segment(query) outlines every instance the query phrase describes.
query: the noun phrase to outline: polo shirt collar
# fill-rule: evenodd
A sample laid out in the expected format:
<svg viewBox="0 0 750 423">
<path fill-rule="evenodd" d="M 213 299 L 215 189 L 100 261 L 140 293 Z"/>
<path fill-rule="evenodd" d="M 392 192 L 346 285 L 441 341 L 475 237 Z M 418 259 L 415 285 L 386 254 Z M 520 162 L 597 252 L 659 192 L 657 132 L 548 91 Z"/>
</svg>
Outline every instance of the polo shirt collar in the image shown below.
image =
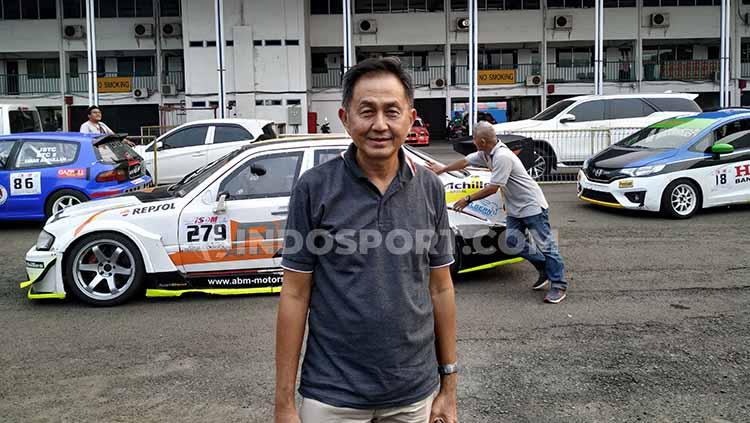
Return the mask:
<svg viewBox="0 0 750 423">
<path fill-rule="evenodd" d="M 416 172 L 416 167 L 412 160 L 406 155 L 404 149 L 400 148 L 398 152 L 399 164 L 399 170 L 397 176 L 401 182 L 405 183 L 411 180 L 414 176 Z M 354 177 L 362 179 L 368 179 L 356 161 L 357 148 L 355 144 L 351 143 L 346 151 L 342 153 L 342 157 L 345 163 L 346 167 Z"/>
<path fill-rule="evenodd" d="M 489 154 L 488 157 L 492 158 L 494 155 L 499 149 L 504 148 L 506 147 L 503 142 L 498 140 L 496 145 L 494 146 L 492 150 Z"/>
</svg>

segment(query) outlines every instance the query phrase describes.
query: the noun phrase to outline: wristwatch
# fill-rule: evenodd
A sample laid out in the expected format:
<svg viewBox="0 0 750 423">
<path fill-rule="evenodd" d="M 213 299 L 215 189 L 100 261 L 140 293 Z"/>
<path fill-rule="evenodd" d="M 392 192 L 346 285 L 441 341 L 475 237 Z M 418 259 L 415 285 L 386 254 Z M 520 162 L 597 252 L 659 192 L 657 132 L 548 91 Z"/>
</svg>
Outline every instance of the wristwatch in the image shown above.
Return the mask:
<svg viewBox="0 0 750 423">
<path fill-rule="evenodd" d="M 453 374 L 458 372 L 458 367 L 457 363 L 450 363 L 452 364 L 438 365 L 438 371 L 439 375 L 443 376 Z"/>
<path fill-rule="evenodd" d="M 467 203 L 467 204 L 472 202 L 471 196 L 469 195 L 467 195 L 464 199 Z"/>
</svg>

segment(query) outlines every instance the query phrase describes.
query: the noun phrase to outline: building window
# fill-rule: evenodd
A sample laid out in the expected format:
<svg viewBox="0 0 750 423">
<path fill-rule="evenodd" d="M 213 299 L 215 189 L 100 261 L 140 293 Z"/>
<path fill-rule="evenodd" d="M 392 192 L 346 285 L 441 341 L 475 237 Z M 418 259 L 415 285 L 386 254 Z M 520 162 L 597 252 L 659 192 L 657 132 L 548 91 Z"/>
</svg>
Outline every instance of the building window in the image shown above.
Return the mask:
<svg viewBox="0 0 750 423">
<path fill-rule="evenodd" d="M 297 99 L 287 99 L 286 102 L 287 105 L 301 105 L 301 100 Z"/>
<path fill-rule="evenodd" d="M 392 13 L 415 12 L 431 12 L 443 10 L 443 0 L 355 0 L 354 9 L 356 13 Z M 329 0 L 328 9 L 329 13 L 316 13 L 319 14 L 341 14 L 342 4 L 341 0 Z M 325 0 L 310 0 L 314 3 L 321 3 L 316 7 L 322 11 L 324 7 Z"/>
<path fill-rule="evenodd" d="M 282 41 L 280 40 L 266 40 L 265 43 L 266 46 L 280 46 L 282 45 Z"/>
<path fill-rule="evenodd" d="M 69 59 L 69 67 L 68 74 L 70 78 L 78 78 L 79 76 L 79 69 L 78 58 L 72 57 L 70 58 Z"/>
<path fill-rule="evenodd" d="M 254 46 L 261 46 L 263 45 L 263 41 L 261 40 L 254 40 L 253 43 Z"/>
<path fill-rule="evenodd" d="M 285 43 L 288 46 L 298 46 L 299 44 L 299 40 L 293 39 L 288 39 L 290 40 L 286 40 Z"/>
<path fill-rule="evenodd" d="M 255 105 L 258 106 L 262 106 L 264 105 L 264 101 L 262 100 L 255 100 Z"/>
<path fill-rule="evenodd" d="M 177 17 L 181 16 L 180 0 L 160 0 L 161 14 L 162 17 Z"/>
<path fill-rule="evenodd" d="M 217 42 L 215 41 L 206 41 L 206 47 L 216 47 Z"/>
<path fill-rule="evenodd" d="M 154 76 L 154 58 L 150 56 L 139 56 L 135 57 L 117 57 L 117 75 L 122 77 L 135 76 Z"/>
<path fill-rule="evenodd" d="M 721 0 L 643 0 L 643 7 L 662 7 L 685 6 L 721 6 Z M 745 2 L 748 0 L 743 0 L 743 4 L 750 4 Z"/>
<path fill-rule="evenodd" d="M 27 20 L 56 19 L 56 0 L 0 0 L 0 16 L 6 20 L 15 20 L 22 19 Z"/>
<path fill-rule="evenodd" d="M 103 58 L 98 58 L 97 61 L 97 77 L 105 77 L 107 76 L 106 71 L 106 60 Z"/>
<path fill-rule="evenodd" d="M 190 47 L 203 47 L 204 45 L 203 41 L 190 41 L 189 44 Z"/>
<path fill-rule="evenodd" d="M 477 9 L 481 11 L 508 10 L 536 10 L 540 8 L 540 0 L 477 0 Z M 451 0 L 451 10 L 456 11 L 468 11 L 468 0 Z M 555 1 L 563 2 L 565 0 L 549 0 L 550 4 L 554 4 Z M 550 5 L 549 7 L 555 7 Z"/>
<path fill-rule="evenodd" d="M 59 78 L 60 76 L 59 59 L 53 58 L 48 59 L 27 59 L 27 71 L 29 79 L 54 78 Z"/>
<path fill-rule="evenodd" d="M 85 12 L 85 8 L 83 6 L 83 0 L 63 0 L 63 17 L 67 19 L 78 19 L 84 17 Z"/>
<path fill-rule="evenodd" d="M 556 48 L 556 55 L 557 59 L 556 62 L 558 67 L 590 66 L 593 62 L 593 49 L 589 47 L 580 47 L 576 48 Z"/>
<path fill-rule="evenodd" d="M 206 106 L 206 102 L 204 101 L 195 101 L 193 102 L 192 103 L 192 107 L 204 107 Z"/>
</svg>

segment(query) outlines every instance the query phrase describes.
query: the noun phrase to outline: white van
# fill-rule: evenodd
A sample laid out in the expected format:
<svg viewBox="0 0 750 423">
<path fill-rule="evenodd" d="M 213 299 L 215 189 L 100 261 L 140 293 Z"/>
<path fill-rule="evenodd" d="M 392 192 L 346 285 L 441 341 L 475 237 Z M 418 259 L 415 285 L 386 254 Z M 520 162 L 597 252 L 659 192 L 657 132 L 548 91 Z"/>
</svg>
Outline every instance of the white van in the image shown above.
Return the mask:
<svg viewBox="0 0 750 423">
<path fill-rule="evenodd" d="M 18 104 L 0 104 L 0 135 L 6 135 L 15 133 L 34 132 L 43 132 L 40 116 L 36 108 L 37 107 Z"/>
<path fill-rule="evenodd" d="M 530 119 L 493 125 L 497 134 L 516 134 L 530 137 L 534 140 L 534 164 L 529 170 L 532 177 L 537 178 L 559 167 L 578 166 L 587 158 L 636 131 L 664 119 L 701 112 L 700 108 L 694 100 L 698 94 L 641 94 L 590 96 L 579 96 L 559 101 Z"/>
</svg>

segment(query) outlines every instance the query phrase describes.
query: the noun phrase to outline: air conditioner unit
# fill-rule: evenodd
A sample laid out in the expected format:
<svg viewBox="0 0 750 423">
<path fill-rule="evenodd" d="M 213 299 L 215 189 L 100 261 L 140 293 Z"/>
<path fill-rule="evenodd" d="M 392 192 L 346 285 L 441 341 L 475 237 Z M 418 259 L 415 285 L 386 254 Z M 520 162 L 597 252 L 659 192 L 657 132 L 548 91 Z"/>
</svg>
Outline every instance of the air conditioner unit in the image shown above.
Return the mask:
<svg viewBox="0 0 750 423">
<path fill-rule="evenodd" d="M 154 28 L 153 24 L 143 23 L 139 23 L 134 25 L 133 30 L 136 38 L 153 38 L 154 34 Z"/>
<path fill-rule="evenodd" d="M 444 79 L 442 78 L 435 78 L 430 81 L 430 88 L 433 89 L 442 89 L 445 87 L 446 83 Z"/>
<path fill-rule="evenodd" d="M 572 28 L 573 20 L 572 15 L 560 15 L 554 16 L 553 23 L 553 30 L 571 30 Z"/>
<path fill-rule="evenodd" d="M 540 86 L 542 83 L 542 79 L 541 75 L 528 75 L 526 78 L 525 85 L 528 86 Z"/>
<path fill-rule="evenodd" d="M 468 17 L 461 17 L 456 19 L 455 23 L 455 27 L 456 31 L 460 31 L 464 32 L 469 30 L 470 25 L 470 21 Z"/>
<path fill-rule="evenodd" d="M 173 96 L 177 95 L 176 85 L 174 84 L 162 84 L 161 87 L 161 92 L 162 96 Z"/>
<path fill-rule="evenodd" d="M 84 26 L 80 25 L 65 25 L 63 29 L 63 37 L 66 39 L 81 39 L 85 38 L 86 34 L 85 33 Z"/>
<path fill-rule="evenodd" d="M 359 33 L 377 33 L 377 21 L 374 19 L 363 19 L 358 22 L 357 28 Z"/>
<path fill-rule="evenodd" d="M 653 28 L 664 28 L 669 27 L 670 23 L 669 22 L 669 13 L 655 13 L 650 15 L 649 20 L 649 26 Z"/>
<path fill-rule="evenodd" d="M 149 97 L 149 93 L 147 88 L 141 87 L 137 87 L 132 90 L 132 94 L 133 98 L 140 99 L 144 99 Z"/>
<path fill-rule="evenodd" d="M 182 28 L 181 24 L 177 23 L 165 23 L 161 25 L 161 34 L 163 38 L 171 38 L 180 37 L 182 34 Z"/>
</svg>

